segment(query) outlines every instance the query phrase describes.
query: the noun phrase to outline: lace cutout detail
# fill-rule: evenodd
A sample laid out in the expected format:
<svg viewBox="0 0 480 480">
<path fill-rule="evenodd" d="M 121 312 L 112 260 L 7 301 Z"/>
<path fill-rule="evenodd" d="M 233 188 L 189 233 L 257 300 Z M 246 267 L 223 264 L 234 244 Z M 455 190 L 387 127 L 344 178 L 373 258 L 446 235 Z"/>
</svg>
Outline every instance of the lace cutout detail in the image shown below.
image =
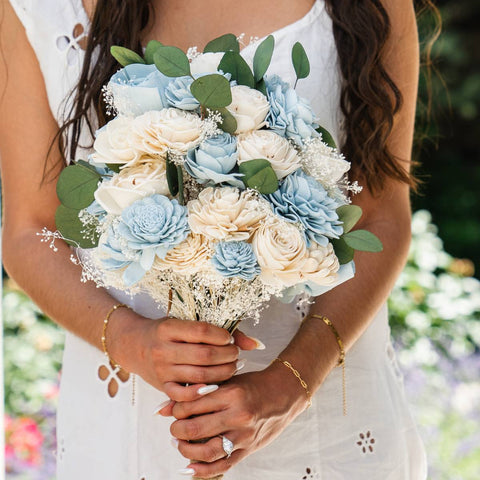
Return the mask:
<svg viewBox="0 0 480 480">
<path fill-rule="evenodd" d="M 99 379 L 107 383 L 107 390 L 110 397 L 113 398 L 116 396 L 119 390 L 119 381 L 124 384 L 129 380 L 130 376 L 127 372 L 117 367 L 118 368 L 113 369 L 109 366 L 105 365 L 101 365 L 98 369 L 98 375 Z"/>
<path fill-rule="evenodd" d="M 356 442 L 363 454 L 372 453 L 374 452 L 374 448 L 375 440 L 372 435 L 370 431 L 367 431 L 366 434 L 362 433 L 359 434 L 359 438 L 361 439 Z"/>
<path fill-rule="evenodd" d="M 56 41 L 56 45 L 59 50 L 66 53 L 66 59 L 69 66 L 74 65 L 79 59 L 78 55 L 80 50 L 85 50 L 87 45 L 87 35 L 85 29 L 83 25 L 78 22 L 74 27 L 71 35 L 61 35 L 57 37 Z"/>
<path fill-rule="evenodd" d="M 301 480 L 307 480 L 316 479 L 320 479 L 318 472 L 316 472 L 314 468 L 308 467 L 306 467 L 305 472 L 301 478 Z"/>
</svg>

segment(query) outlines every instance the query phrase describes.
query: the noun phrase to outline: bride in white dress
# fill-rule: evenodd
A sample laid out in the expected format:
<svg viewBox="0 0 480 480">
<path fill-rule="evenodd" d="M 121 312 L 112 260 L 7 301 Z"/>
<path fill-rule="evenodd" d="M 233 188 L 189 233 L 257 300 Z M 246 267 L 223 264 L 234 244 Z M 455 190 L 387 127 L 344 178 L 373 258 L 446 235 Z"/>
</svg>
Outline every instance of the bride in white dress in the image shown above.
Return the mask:
<svg viewBox="0 0 480 480">
<path fill-rule="evenodd" d="M 7 73 L 1 77 L 0 142 L 4 201 L 4 255 L 7 271 L 51 317 L 67 328 L 58 417 L 58 480 L 153 480 L 182 478 L 189 474 L 207 478 L 226 471 L 225 480 L 282 480 L 423 480 L 427 477 L 424 451 L 408 409 L 390 338 L 386 298 L 406 258 L 409 240 L 408 160 L 410 156 L 418 74 L 418 46 L 412 1 L 390 0 L 365 2 L 363 7 L 355 0 L 334 8 L 327 0 L 281 1 L 151 1 L 156 14 L 141 40 L 143 44 L 152 38 L 184 48 L 196 44 L 200 50 L 207 41 L 227 31 L 261 37 L 273 31 L 276 47 L 269 71 L 293 83 L 290 50 L 297 40 L 303 44 L 311 61 L 311 75 L 297 85 L 297 93 L 309 99 L 320 121 L 340 143 L 350 145 L 349 153 L 356 152 L 348 138 L 355 126 L 344 118 L 341 107 L 342 74 L 358 94 L 342 100 L 358 110 L 354 120 L 385 122 L 380 132 L 365 124 L 362 131 L 376 136 L 381 151 L 366 154 L 359 151 L 349 160 L 363 162 L 354 172 L 363 185 L 384 186 L 374 196 L 368 188 L 352 200 L 364 208 L 364 224 L 382 239 L 385 249 L 382 254 L 356 256 L 357 277 L 320 298 L 310 309 L 331 319 L 346 346 L 346 390 L 347 416 L 343 415 L 342 370 L 335 368 L 339 352 L 335 337 L 324 323 L 312 317 L 303 323 L 305 308 L 272 301 L 258 325 L 243 324 L 243 333 L 260 339 L 267 347 L 239 353 L 247 366 L 213 393 L 197 394 L 198 387 L 229 379 L 238 367 L 238 350 L 222 332 L 193 330 L 199 324 L 167 322 L 149 321 L 164 316 L 145 295 L 131 299 L 120 292 L 107 292 L 79 282 L 79 269 L 69 261 L 71 251 L 62 244 L 55 255 L 35 235 L 44 226 L 52 228 L 56 204 L 55 183 L 47 179 L 61 169 L 56 143 L 44 173 L 45 158 L 59 125 L 64 122 L 65 101 L 80 80 L 89 31 L 107 18 L 118 28 L 118 16 L 147 2 L 100 0 L 94 23 L 95 0 L 3 0 L 2 49 Z M 112 317 L 109 335 L 113 357 L 135 375 L 113 370 L 102 352 L 100 339 L 104 316 L 117 301 L 128 303 L 134 310 L 120 309 Z M 388 12 L 392 30 L 380 57 L 390 77 L 380 72 L 379 59 L 371 57 L 380 44 L 362 39 L 360 31 L 375 36 L 362 21 L 375 20 L 384 28 Z M 392 113 L 396 89 L 374 83 L 393 79 L 404 101 L 391 126 L 388 114 L 375 117 L 365 106 L 368 99 Z M 174 358 L 172 345 L 199 348 L 199 343 L 210 343 L 208 362 Z M 350 53 L 337 47 L 349 37 L 338 33 L 350 16 L 357 19 Z M 301 375 L 313 395 L 311 409 L 298 379 L 281 362 L 270 363 L 278 356 L 288 360 Z M 228 460 L 222 448 L 221 434 L 233 441 L 235 450 Z M 261 345 L 240 334 L 235 342 L 245 350 Z M 81 131 L 80 146 L 86 146 L 92 140 L 86 126 Z M 207 445 L 190 444 L 185 440 L 214 437 Z M 250 61 L 255 47 L 246 44 L 241 54 Z M 88 152 L 79 147 L 75 157 L 84 159 Z M 179 386 L 203 378 L 204 382 L 188 387 Z M 387 145 L 391 155 L 379 160 Z M 91 64 L 103 59 L 97 50 Z M 198 458 L 208 463 L 190 463 L 189 458 Z M 169 397 L 187 402 L 170 403 Z"/>
</svg>

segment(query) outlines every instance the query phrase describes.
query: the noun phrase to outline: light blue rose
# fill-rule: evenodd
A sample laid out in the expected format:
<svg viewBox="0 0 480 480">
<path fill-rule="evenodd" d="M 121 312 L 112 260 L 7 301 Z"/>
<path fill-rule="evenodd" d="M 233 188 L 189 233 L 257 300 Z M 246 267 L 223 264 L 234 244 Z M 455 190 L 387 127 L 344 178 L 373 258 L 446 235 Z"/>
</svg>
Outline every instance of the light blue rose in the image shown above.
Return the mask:
<svg viewBox="0 0 480 480">
<path fill-rule="evenodd" d="M 217 271 L 223 276 L 227 278 L 235 277 L 239 277 L 246 280 L 251 280 L 260 273 L 261 270 L 258 264 L 255 254 L 251 245 L 245 242 L 219 242 L 215 248 L 215 252 L 211 260 Z"/>
<path fill-rule="evenodd" d="M 112 76 L 108 85 L 112 92 L 114 97 L 114 104 L 119 114 L 130 116 L 137 116 L 152 110 L 160 110 L 169 106 L 165 94 L 165 90 L 171 79 L 159 72 L 155 65 L 131 64 L 120 70 Z"/>
<path fill-rule="evenodd" d="M 339 204 L 329 196 L 327 192 L 321 184 L 301 170 L 297 171 L 285 178 L 276 192 L 265 196 L 271 204 L 275 213 L 288 221 L 295 223 L 300 222 L 304 228 L 304 232 L 308 247 L 313 241 L 323 246 L 327 246 L 329 238 L 338 238 L 343 232 L 343 227 L 336 212 Z"/>
<path fill-rule="evenodd" d="M 192 94 L 190 90 L 190 87 L 194 80 L 192 77 L 186 76 L 182 77 L 177 77 L 169 83 L 165 90 L 165 96 L 170 106 L 184 110 L 192 111 L 197 109 L 200 105 L 200 104 Z"/>
<path fill-rule="evenodd" d="M 185 240 L 189 232 L 189 227 L 187 219 L 187 208 L 181 205 L 175 200 L 171 200 L 162 195 L 156 194 L 136 201 L 123 211 L 118 224 L 115 228 L 110 230 L 107 241 L 103 246 L 103 250 L 111 253 L 111 258 L 104 264 L 108 268 L 122 268 L 128 264 L 123 276 L 126 285 L 130 286 L 138 282 L 152 266 L 156 256 L 163 259 L 169 250 Z"/>
<path fill-rule="evenodd" d="M 303 146 L 306 139 L 319 136 L 315 129 L 319 126 L 315 121 L 315 116 L 308 102 L 304 99 L 298 96 L 296 92 L 289 84 L 285 82 L 277 75 L 273 75 L 265 78 L 265 82 L 267 94 L 267 98 L 270 104 L 270 110 L 266 118 L 270 128 L 282 136 L 291 139 L 299 146 Z"/>
<path fill-rule="evenodd" d="M 237 150 L 237 146 L 235 137 L 227 133 L 223 133 L 213 137 L 207 138 L 195 149 L 189 150 L 184 164 L 186 171 L 200 183 L 211 185 L 222 183 L 226 183 L 239 188 L 244 188 L 244 183 L 240 180 L 243 174 L 237 173 L 230 173 L 236 166 L 238 157 Z"/>
</svg>

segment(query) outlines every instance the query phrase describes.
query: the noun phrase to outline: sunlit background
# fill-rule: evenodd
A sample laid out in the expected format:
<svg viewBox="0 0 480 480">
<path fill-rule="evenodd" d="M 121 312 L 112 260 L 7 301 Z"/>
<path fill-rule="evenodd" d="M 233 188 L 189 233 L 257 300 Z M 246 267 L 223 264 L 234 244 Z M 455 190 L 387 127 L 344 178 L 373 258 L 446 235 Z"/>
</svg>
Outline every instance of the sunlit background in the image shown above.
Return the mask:
<svg viewBox="0 0 480 480">
<path fill-rule="evenodd" d="M 422 165 L 419 172 L 425 183 L 420 196 L 414 197 L 413 239 L 409 262 L 390 298 L 391 325 L 408 396 L 428 450 L 431 480 L 478 480 L 480 473 L 480 281 L 480 146 L 480 124 L 477 120 L 480 107 L 480 3 L 476 0 L 458 0 L 454 2 L 439 1 L 444 23 L 444 31 L 434 50 L 437 67 L 443 80 L 434 76 L 434 120 L 428 132 L 432 140 L 426 143 L 420 157 Z M 6 279 L 4 283 L 3 304 L 5 392 L 5 415 L 7 480 L 53 480 L 55 476 L 55 414 L 64 334 L 43 315 L 13 281 Z"/>
</svg>

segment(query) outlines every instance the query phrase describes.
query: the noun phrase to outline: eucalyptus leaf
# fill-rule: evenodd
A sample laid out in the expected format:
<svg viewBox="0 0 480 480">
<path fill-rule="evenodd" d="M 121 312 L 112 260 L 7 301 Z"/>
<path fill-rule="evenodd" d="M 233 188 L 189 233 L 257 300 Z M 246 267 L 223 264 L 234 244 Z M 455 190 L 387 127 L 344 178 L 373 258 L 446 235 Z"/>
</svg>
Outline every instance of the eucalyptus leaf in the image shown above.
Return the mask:
<svg viewBox="0 0 480 480">
<path fill-rule="evenodd" d="M 124 67 L 131 64 L 145 64 L 144 59 L 140 55 L 133 51 L 124 47 L 118 46 L 112 46 L 110 49 L 112 56 Z"/>
<path fill-rule="evenodd" d="M 265 82 L 262 78 L 260 81 L 256 83 L 255 88 L 259 91 L 266 96 L 267 96 L 267 91 Z"/>
<path fill-rule="evenodd" d="M 178 188 L 179 192 L 178 193 L 178 200 L 180 204 L 181 205 L 185 205 L 184 191 L 183 176 L 183 171 L 181 166 L 177 164 L 176 168 L 177 170 Z"/>
<path fill-rule="evenodd" d="M 368 252 L 381 252 L 383 248 L 382 242 L 372 233 L 368 231 L 364 230 L 356 230 L 348 233 L 342 236 L 347 245 L 356 250 Z"/>
<path fill-rule="evenodd" d="M 224 52 L 231 51 L 239 53 L 240 49 L 239 44 L 237 38 L 234 34 L 229 33 L 221 36 L 209 42 L 205 47 L 203 53 L 215 52 Z"/>
<path fill-rule="evenodd" d="M 261 170 L 271 165 L 269 161 L 265 159 L 251 159 L 253 160 L 246 161 L 239 164 L 239 169 L 240 173 L 244 174 L 244 179 L 249 178 L 253 176 Z"/>
<path fill-rule="evenodd" d="M 362 215 L 362 210 L 360 206 L 354 205 L 344 205 L 336 209 L 338 215 L 340 220 L 343 224 L 344 235 L 347 233 L 355 226 Z"/>
<path fill-rule="evenodd" d="M 258 47 L 255 52 L 253 62 L 254 78 L 256 83 L 262 80 L 270 64 L 271 60 L 273 54 L 275 41 L 273 36 L 269 35 Z"/>
<path fill-rule="evenodd" d="M 255 159 L 250 161 L 242 162 L 239 166 L 240 173 L 244 174 L 243 180 L 245 185 L 258 191 L 263 194 L 270 194 L 278 190 L 278 179 L 269 161 L 265 159 Z"/>
<path fill-rule="evenodd" d="M 295 71 L 297 78 L 297 80 L 306 78 L 310 73 L 310 64 L 306 53 L 304 48 L 300 42 L 296 42 L 292 49 L 292 61 Z"/>
<path fill-rule="evenodd" d="M 107 167 L 111 170 L 116 173 L 119 173 L 120 171 L 121 164 L 106 164 Z"/>
<path fill-rule="evenodd" d="M 56 227 L 62 235 L 67 243 L 71 245 L 83 248 L 92 248 L 98 245 L 99 234 L 96 230 L 96 225 L 90 225 L 87 227 L 80 221 L 79 216 L 80 210 L 68 208 L 61 204 L 57 209 L 55 215 L 55 219 Z"/>
<path fill-rule="evenodd" d="M 199 102 L 202 106 L 211 109 L 217 109 L 225 107 L 232 102 L 231 90 L 229 81 L 222 75 L 218 74 L 210 74 L 198 78 L 191 84 L 190 89 L 191 93 Z"/>
<path fill-rule="evenodd" d="M 353 260 L 354 254 L 354 249 L 347 245 L 343 238 L 338 239 L 332 239 L 331 241 L 334 248 L 335 254 L 339 261 L 340 265 L 346 264 Z"/>
<path fill-rule="evenodd" d="M 218 66 L 218 70 L 231 74 L 231 80 L 236 81 L 238 85 L 245 85 L 251 88 L 255 88 L 255 82 L 253 74 L 249 66 L 240 54 L 232 51 L 227 51 L 224 55 Z"/>
<path fill-rule="evenodd" d="M 225 108 L 219 108 L 215 111 L 221 114 L 222 119 L 222 123 L 218 124 L 218 127 L 225 132 L 230 134 L 234 134 L 237 128 L 237 123 L 235 117 Z"/>
<path fill-rule="evenodd" d="M 94 170 L 81 165 L 72 165 L 65 168 L 61 173 L 58 179 L 56 189 L 59 200 L 66 207 L 80 210 L 89 206 L 94 201 L 94 193 L 98 186 L 101 176 Z"/>
<path fill-rule="evenodd" d="M 336 143 L 333 138 L 329 131 L 328 131 L 324 128 L 320 126 L 315 130 L 322 135 L 322 141 L 329 146 L 336 149 L 337 147 Z"/>
<path fill-rule="evenodd" d="M 169 189 L 170 193 L 174 198 L 178 194 L 179 190 L 179 186 L 177 166 L 171 161 L 167 154 L 166 163 L 166 174 L 167 182 Z"/>
<path fill-rule="evenodd" d="M 156 40 L 152 40 L 148 42 L 148 43 L 145 50 L 144 57 L 147 64 L 155 64 L 154 55 L 158 48 L 163 46 L 164 45 L 160 42 Z"/>
<path fill-rule="evenodd" d="M 185 53 L 179 48 L 172 46 L 161 46 L 156 48 L 154 55 L 154 64 L 160 72 L 169 77 L 191 76 L 189 60 Z"/>
</svg>

